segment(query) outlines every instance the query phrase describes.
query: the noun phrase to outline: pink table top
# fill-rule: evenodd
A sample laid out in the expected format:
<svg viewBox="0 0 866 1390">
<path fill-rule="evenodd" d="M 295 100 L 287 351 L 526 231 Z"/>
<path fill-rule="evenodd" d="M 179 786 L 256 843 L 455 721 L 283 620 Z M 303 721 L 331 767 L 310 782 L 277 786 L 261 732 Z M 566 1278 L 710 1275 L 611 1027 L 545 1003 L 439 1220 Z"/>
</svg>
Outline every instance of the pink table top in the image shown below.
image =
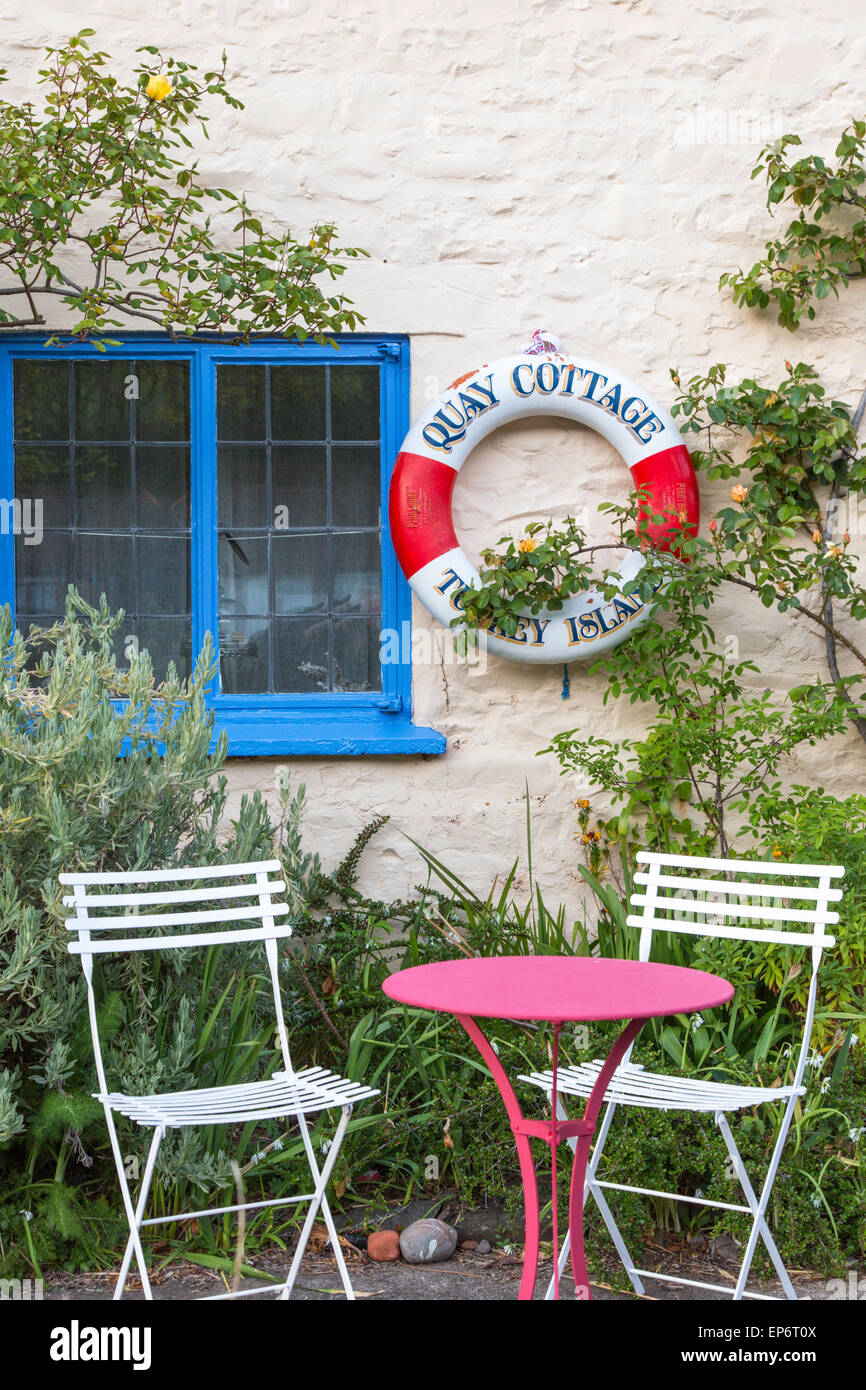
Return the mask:
<svg viewBox="0 0 866 1390">
<path fill-rule="evenodd" d="M 725 979 L 704 971 L 652 963 L 590 957 L 514 956 L 489 958 L 463 958 L 405 969 L 389 976 L 382 985 L 385 993 L 398 1002 L 426 1009 L 476 1017 L 560 1022 L 635 1019 L 696 1012 L 728 1002 L 735 990 Z"/>
</svg>

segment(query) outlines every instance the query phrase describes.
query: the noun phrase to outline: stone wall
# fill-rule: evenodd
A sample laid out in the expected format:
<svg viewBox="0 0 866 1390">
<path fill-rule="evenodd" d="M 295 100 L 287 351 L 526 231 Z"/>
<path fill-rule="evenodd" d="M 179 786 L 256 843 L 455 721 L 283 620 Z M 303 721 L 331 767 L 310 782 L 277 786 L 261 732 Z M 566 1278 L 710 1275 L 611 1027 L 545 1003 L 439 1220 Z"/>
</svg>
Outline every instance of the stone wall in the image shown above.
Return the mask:
<svg viewBox="0 0 866 1390">
<path fill-rule="evenodd" d="M 862 288 L 827 304 L 796 342 L 769 317 L 742 313 L 717 288 L 719 273 L 756 259 L 770 230 L 761 181 L 748 179 L 761 145 L 796 130 L 808 150 L 831 155 L 839 130 L 861 109 L 866 33 L 848 0 L 808 0 L 802 5 L 665 0 L 449 0 L 437 7 L 414 0 L 151 0 L 144 13 L 129 0 L 19 6 L 3 0 L 5 60 L 16 95 L 30 87 L 41 47 L 87 23 L 118 61 L 146 42 L 205 66 L 227 48 L 233 89 L 247 109 L 216 112 L 201 167 L 215 181 L 249 193 L 253 206 L 299 231 L 315 220 L 334 219 L 344 240 L 371 252 L 345 279 L 370 329 L 411 334 L 413 415 L 455 376 L 488 358 L 509 354 L 540 324 L 558 334 L 569 349 L 615 365 L 668 404 L 671 365 L 688 375 L 724 359 L 737 372 L 779 378 L 786 355 L 817 362 L 831 391 L 854 403 L 863 384 Z M 524 785 L 531 791 L 538 876 L 552 901 L 580 899 L 572 800 L 592 790 L 559 778 L 553 758 L 535 756 L 552 732 L 571 726 L 612 736 L 640 732 L 641 711 L 601 703 L 603 682 L 572 665 L 570 700 L 561 700 L 561 668 L 528 668 L 491 658 L 485 674 L 437 662 L 420 663 L 414 673 L 415 720 L 446 732 L 449 752 L 439 759 L 297 760 L 295 774 L 309 784 L 309 844 L 334 861 L 373 813 L 388 812 L 392 820 L 366 858 L 366 884 L 379 895 L 403 892 L 419 875 L 418 856 L 403 834 L 418 838 L 481 889 L 523 849 Z M 601 438 L 563 422 L 505 428 L 477 450 L 458 479 L 455 504 L 458 533 L 469 555 L 538 515 L 557 514 L 624 495 L 629 475 Z M 737 596 L 716 625 L 762 662 L 763 684 L 778 691 L 822 673 L 821 642 L 814 634 Z M 804 753 L 790 773 L 843 794 L 855 788 L 853 740 Z M 274 784 L 274 762 L 235 759 L 228 768 L 233 795 Z M 702 483 L 706 513 L 723 494 Z M 427 628 L 427 614 L 416 605 L 415 623 Z"/>
</svg>

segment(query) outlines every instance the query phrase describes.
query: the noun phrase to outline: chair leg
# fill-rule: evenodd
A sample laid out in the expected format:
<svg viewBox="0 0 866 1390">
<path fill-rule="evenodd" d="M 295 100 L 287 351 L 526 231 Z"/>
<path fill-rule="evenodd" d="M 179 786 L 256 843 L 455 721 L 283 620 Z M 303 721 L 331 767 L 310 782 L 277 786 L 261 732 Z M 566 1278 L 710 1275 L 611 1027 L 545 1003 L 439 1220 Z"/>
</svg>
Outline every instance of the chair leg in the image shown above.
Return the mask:
<svg viewBox="0 0 866 1390">
<path fill-rule="evenodd" d="M 594 1180 L 616 1107 L 612 1102 L 605 1107 L 605 1112 L 588 1167 L 583 1199 L 585 1205 L 587 1194 L 591 1194 L 595 1202 L 636 1293 L 643 1295 L 644 1289 L 643 1284 L 635 1272 L 635 1265 L 617 1225 L 603 1191 Z M 570 1232 L 566 1231 L 559 1257 L 558 1273 L 561 1280 L 570 1252 Z M 557 1118 L 564 1120 L 568 1118 L 562 1100 L 557 1097 Z M 546 1300 L 553 1299 L 554 1281 L 552 1277 L 545 1295 Z M 576 1147 L 577 1138 L 567 1140 L 572 1150 Z"/>
<path fill-rule="evenodd" d="M 616 1109 L 615 1103 L 609 1103 L 606 1107 L 601 1127 L 593 1149 L 588 1175 L 589 1188 L 603 1218 L 607 1228 L 636 1293 L 643 1296 L 645 1289 L 639 1277 L 635 1272 L 635 1263 L 628 1250 L 611 1211 L 603 1191 L 594 1180 Z"/>
<path fill-rule="evenodd" d="M 140 1236 L 140 1228 L 148 1197 L 157 1155 L 166 1131 L 162 1126 L 155 1126 L 137 1202 L 134 1210 L 123 1164 L 120 1158 L 118 1143 L 116 1158 L 130 1232 L 113 1296 L 114 1301 L 120 1300 L 123 1296 L 133 1250 L 136 1255 L 142 1282 L 142 1288 L 145 1300 L 150 1301 L 153 1297 Z"/>
<path fill-rule="evenodd" d="M 329 1179 L 338 1155 L 352 1110 L 352 1105 L 342 1107 L 342 1114 L 327 1154 L 325 1162 L 320 1172 L 316 1159 L 305 1116 L 300 1112 L 295 1117 L 298 1121 L 315 1188 L 286 1280 L 279 1298 L 285 1302 L 290 1298 L 300 1265 L 308 1243 L 314 1221 L 321 1208 L 334 1251 L 338 1269 L 347 1299 L 354 1300 L 354 1294 L 327 1199 L 326 1190 Z"/>
<path fill-rule="evenodd" d="M 597 1205 L 610 1235 L 635 1292 L 642 1296 L 645 1292 L 642 1282 L 636 1272 L 635 1263 L 616 1224 L 609 1206 L 602 1189 L 596 1184 L 591 1182 L 588 1189 Z"/>
<path fill-rule="evenodd" d="M 790 1098 L 759 1199 L 754 1191 L 724 1112 L 717 1112 L 715 1117 L 753 1216 L 753 1223 L 733 1297 L 736 1301 L 742 1298 L 759 1237 L 763 1239 L 766 1248 L 779 1277 L 787 1300 L 797 1300 L 797 1295 L 769 1229 L 766 1219 L 766 1210 L 790 1124 L 794 1106 Z"/>
<path fill-rule="evenodd" d="M 330 1239 L 336 1262 L 347 1299 L 354 1301 L 355 1297 L 327 1196 L 327 1176 L 322 1183 L 322 1193 L 320 1207 Z M 341 1120 L 328 1153 L 329 1158 L 333 1148 L 335 1150 L 331 1166 L 336 1162 L 347 1125 L 352 1113 L 352 1105 L 343 1106 Z M 318 1170 L 308 1128 L 304 1120 L 303 1130 L 306 1136 L 306 1148 L 313 1172 L 319 1182 Z"/>
</svg>

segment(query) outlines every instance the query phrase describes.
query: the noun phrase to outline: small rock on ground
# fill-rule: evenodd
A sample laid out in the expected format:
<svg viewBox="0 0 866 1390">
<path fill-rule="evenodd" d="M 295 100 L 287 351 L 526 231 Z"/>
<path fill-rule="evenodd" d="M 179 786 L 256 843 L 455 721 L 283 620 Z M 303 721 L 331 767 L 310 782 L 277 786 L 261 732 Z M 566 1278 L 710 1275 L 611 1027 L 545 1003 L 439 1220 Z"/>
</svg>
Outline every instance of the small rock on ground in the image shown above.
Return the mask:
<svg viewBox="0 0 866 1390">
<path fill-rule="evenodd" d="M 400 1245 L 397 1233 L 392 1230 L 381 1230 L 368 1234 L 366 1248 L 368 1257 L 375 1262 L 388 1262 L 397 1261 L 400 1256 Z"/>
<path fill-rule="evenodd" d="M 410 1264 L 419 1264 L 440 1263 L 450 1259 L 454 1254 L 457 1243 L 457 1230 L 436 1218 L 427 1218 L 412 1223 L 400 1233 L 399 1242 L 400 1252 L 404 1260 Z"/>
</svg>

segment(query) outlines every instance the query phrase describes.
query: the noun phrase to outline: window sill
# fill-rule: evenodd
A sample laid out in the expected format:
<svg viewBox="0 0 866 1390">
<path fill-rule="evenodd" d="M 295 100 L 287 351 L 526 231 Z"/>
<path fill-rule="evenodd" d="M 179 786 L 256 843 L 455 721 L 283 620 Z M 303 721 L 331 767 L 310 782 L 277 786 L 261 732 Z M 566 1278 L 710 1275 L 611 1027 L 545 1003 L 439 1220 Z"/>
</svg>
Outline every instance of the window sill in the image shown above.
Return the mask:
<svg viewBox="0 0 866 1390">
<path fill-rule="evenodd" d="M 343 712 L 333 708 L 319 711 L 246 705 L 242 708 L 232 708 L 220 701 L 216 705 L 215 733 L 227 732 L 229 741 L 228 756 L 233 757 L 271 756 L 351 756 L 436 755 L 446 752 L 446 737 L 435 729 L 414 725 L 407 713 L 355 707 Z"/>
</svg>

